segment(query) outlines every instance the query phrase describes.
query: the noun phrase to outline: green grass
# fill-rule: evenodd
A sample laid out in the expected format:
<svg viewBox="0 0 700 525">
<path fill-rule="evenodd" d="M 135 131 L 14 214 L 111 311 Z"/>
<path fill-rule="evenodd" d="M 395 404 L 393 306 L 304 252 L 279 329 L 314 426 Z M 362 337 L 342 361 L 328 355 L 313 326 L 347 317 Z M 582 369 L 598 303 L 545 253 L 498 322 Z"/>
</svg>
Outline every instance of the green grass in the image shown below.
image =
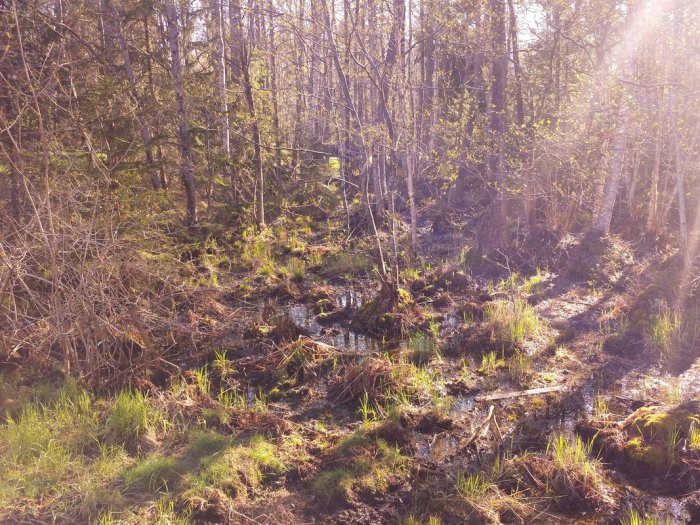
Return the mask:
<svg viewBox="0 0 700 525">
<path fill-rule="evenodd" d="M 302 261 L 296 258 L 289 258 L 286 263 L 286 265 L 282 268 L 280 270 L 283 274 L 289 277 L 292 281 L 299 282 L 303 281 L 305 277 L 306 271 L 306 264 Z"/>
<path fill-rule="evenodd" d="M 436 339 L 431 335 L 422 332 L 418 332 L 410 336 L 407 346 L 412 361 L 417 364 L 422 365 L 428 364 L 432 359 L 440 356 L 439 348 Z"/>
<path fill-rule="evenodd" d="M 595 464 L 590 458 L 591 449 L 592 447 L 591 443 L 584 443 L 578 435 L 570 438 L 560 433 L 550 439 L 546 450 L 551 453 L 557 467 L 562 470 L 568 470 L 577 467 L 581 467 L 586 472 L 592 470 Z"/>
<path fill-rule="evenodd" d="M 681 325 L 680 318 L 673 312 L 667 311 L 654 318 L 646 334 L 649 346 L 655 351 L 663 355 L 667 354 L 671 351 L 679 333 Z"/>
<path fill-rule="evenodd" d="M 282 475 L 288 470 L 287 458 L 299 458 L 304 451 L 298 439 L 287 439 L 277 444 L 259 435 L 241 439 L 205 430 L 196 422 L 180 427 L 153 444 L 153 449 L 128 451 L 121 444 L 152 430 L 166 429 L 165 418 L 142 393 L 124 390 L 114 397 L 96 401 L 81 389 L 72 386 L 60 389 L 58 395 L 46 396 L 39 391 L 40 398 L 50 400 L 42 405 L 31 392 L 15 413 L 0 424 L 0 509 L 22 508 L 46 521 L 55 520 L 70 523 L 136 523 L 144 510 L 148 507 L 149 523 L 189 523 L 186 504 L 176 512 L 172 506 L 173 501 L 190 501 L 186 497 L 203 498 L 210 490 L 217 490 L 232 503 L 253 494 L 266 479 Z"/>
<path fill-rule="evenodd" d="M 482 474 L 474 474 L 466 476 L 462 473 L 458 473 L 455 485 L 457 492 L 466 500 L 473 504 L 483 501 L 489 490 L 489 485 Z"/>
<path fill-rule="evenodd" d="M 499 523 L 501 512 L 506 511 L 517 515 L 521 514 L 523 508 L 517 491 L 511 494 L 499 489 L 497 482 L 489 472 L 480 472 L 475 474 L 465 475 L 459 472 L 455 482 L 456 504 L 462 504 L 466 506 L 471 517 L 475 514 L 480 517 L 474 522 L 483 523 Z"/>
<path fill-rule="evenodd" d="M 52 501 L 52 512 L 72 522 L 81 521 L 78 516 L 96 516 L 106 500 L 115 499 L 105 490 L 101 481 L 108 478 L 113 479 L 118 469 L 114 468 L 124 457 L 122 450 L 101 445 L 98 439 L 100 432 L 99 411 L 90 395 L 71 382 L 62 387 L 54 385 L 55 395 L 44 397 L 43 392 L 30 392 L 22 406 L 14 416 L 9 416 L 0 427 L 0 509 L 9 509 L 19 502 L 36 501 Z"/>
<path fill-rule="evenodd" d="M 593 410 L 593 416 L 598 419 L 606 419 L 610 416 L 609 407 L 607 401 L 605 398 L 597 394 L 594 399 Z"/>
<path fill-rule="evenodd" d="M 495 351 L 492 351 L 488 353 L 483 355 L 481 365 L 479 372 L 485 375 L 490 375 L 496 372 L 499 366 L 499 360 Z"/>
<path fill-rule="evenodd" d="M 209 371 L 208 366 L 205 366 L 194 370 L 194 374 L 196 383 L 199 387 L 202 392 L 206 395 L 210 395 L 212 385 Z"/>
<path fill-rule="evenodd" d="M 636 510 L 632 510 L 629 514 L 620 520 L 621 525 L 672 525 L 675 523 L 670 516 L 661 517 L 654 515 L 641 515 Z"/>
<path fill-rule="evenodd" d="M 282 475 L 288 468 L 281 457 L 277 447 L 260 435 L 254 435 L 249 441 L 236 444 L 219 437 L 205 443 L 203 449 L 201 441 L 199 449 L 200 453 L 209 450 L 202 457 L 200 462 L 203 468 L 195 485 L 200 488 L 215 488 L 237 497 L 245 497 L 249 490 L 253 490 L 259 486 L 266 477 Z"/>
<path fill-rule="evenodd" d="M 520 383 L 526 382 L 532 374 L 533 370 L 532 362 L 529 356 L 521 352 L 518 352 L 509 359 L 508 368 L 511 379 Z"/>
<path fill-rule="evenodd" d="M 550 438 L 547 448 L 547 453 L 554 463 L 555 470 L 553 483 L 560 493 L 573 494 L 579 494 L 584 493 L 592 495 L 597 493 L 597 495 L 603 494 L 600 488 L 603 482 L 600 461 L 591 457 L 592 449 L 592 442 L 584 442 L 578 435 L 568 437 L 561 433 Z"/>
<path fill-rule="evenodd" d="M 688 445 L 691 450 L 696 451 L 700 451 L 700 430 L 695 423 L 692 423 L 689 429 L 688 440 Z"/>
<path fill-rule="evenodd" d="M 536 273 L 532 276 L 523 280 L 522 289 L 521 287 L 523 293 L 529 295 L 540 293 L 544 289 L 545 275 L 540 268 L 536 268 Z"/>
<path fill-rule="evenodd" d="M 400 274 L 401 282 L 404 283 L 410 283 L 419 279 L 420 277 L 420 271 L 418 268 L 408 267 L 401 270 Z"/>
<path fill-rule="evenodd" d="M 156 456 L 143 457 L 136 465 L 126 470 L 123 477 L 126 488 L 131 492 L 149 491 L 154 493 L 159 492 L 168 492 L 177 488 L 185 471 L 185 466 L 177 458 L 170 456 Z"/>
<path fill-rule="evenodd" d="M 411 515 L 401 519 L 398 525 L 441 525 L 443 524 L 442 520 L 438 517 L 434 516 L 430 516 L 426 519 L 422 519 L 416 516 Z"/>
<path fill-rule="evenodd" d="M 397 445 L 389 443 L 383 439 L 376 437 L 378 433 L 390 433 L 398 427 L 398 423 L 391 418 L 379 422 L 363 423 L 356 431 L 342 439 L 336 447 L 333 455 L 332 468 L 320 472 L 311 483 L 311 490 L 323 504 L 327 504 L 337 497 L 349 497 L 353 491 L 367 491 L 383 495 L 388 491 L 391 481 L 406 477 L 408 473 L 408 458 L 402 454 Z"/>
<path fill-rule="evenodd" d="M 136 391 L 126 390 L 120 392 L 114 400 L 110 409 L 105 425 L 105 437 L 108 442 L 121 445 L 127 444 L 143 435 L 149 429 L 157 430 L 167 427 L 167 419 L 153 407 L 143 393 Z"/>
<path fill-rule="evenodd" d="M 525 301 L 518 297 L 511 301 L 499 300 L 488 304 L 484 310 L 484 319 L 491 322 L 494 326 L 496 336 L 499 340 L 521 345 L 526 339 L 538 336 L 544 329 L 544 323 L 535 312 L 534 308 Z"/>
<path fill-rule="evenodd" d="M 228 361 L 226 350 L 221 349 L 215 350 L 214 357 L 212 364 L 212 368 L 219 376 L 222 379 L 226 378 L 227 375 L 233 371 L 231 366 Z"/>
<path fill-rule="evenodd" d="M 323 262 L 323 273 L 328 276 L 337 276 L 354 277 L 369 272 L 372 268 L 372 262 L 365 254 L 357 252 L 349 252 L 345 251 L 327 256 Z"/>
</svg>

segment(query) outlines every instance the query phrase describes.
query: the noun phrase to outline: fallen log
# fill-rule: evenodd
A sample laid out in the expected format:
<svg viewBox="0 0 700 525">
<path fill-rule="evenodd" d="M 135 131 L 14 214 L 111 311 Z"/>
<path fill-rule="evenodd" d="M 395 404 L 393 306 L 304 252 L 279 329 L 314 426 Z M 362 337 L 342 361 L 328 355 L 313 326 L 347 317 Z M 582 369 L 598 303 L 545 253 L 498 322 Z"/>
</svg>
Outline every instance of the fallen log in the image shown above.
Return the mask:
<svg viewBox="0 0 700 525">
<path fill-rule="evenodd" d="M 567 387 L 559 385 L 561 386 L 544 387 L 525 390 L 509 392 L 480 396 L 476 396 L 476 401 L 491 401 L 515 398 L 519 397 L 543 394 L 564 391 Z"/>
</svg>

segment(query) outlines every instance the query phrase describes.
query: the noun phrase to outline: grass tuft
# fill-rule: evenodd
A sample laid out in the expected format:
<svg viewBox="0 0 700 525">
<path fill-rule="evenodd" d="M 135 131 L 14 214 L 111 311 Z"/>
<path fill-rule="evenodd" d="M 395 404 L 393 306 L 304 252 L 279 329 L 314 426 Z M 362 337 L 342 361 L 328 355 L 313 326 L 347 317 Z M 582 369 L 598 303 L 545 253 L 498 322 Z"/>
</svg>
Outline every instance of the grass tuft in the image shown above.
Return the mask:
<svg viewBox="0 0 700 525">
<path fill-rule="evenodd" d="M 495 335 L 499 340 L 515 344 L 522 344 L 526 339 L 538 336 L 544 330 L 544 323 L 535 312 L 534 308 L 525 301 L 519 298 L 515 298 L 514 300 L 510 301 L 501 300 L 492 302 L 485 307 L 484 312 L 484 318 L 493 324 Z"/>
<path fill-rule="evenodd" d="M 144 394 L 136 391 L 126 390 L 120 392 L 113 402 L 106 422 L 105 429 L 106 438 L 108 442 L 120 445 L 128 444 L 137 439 L 149 429 L 165 428 L 167 424 L 165 417 L 152 407 Z"/>
</svg>

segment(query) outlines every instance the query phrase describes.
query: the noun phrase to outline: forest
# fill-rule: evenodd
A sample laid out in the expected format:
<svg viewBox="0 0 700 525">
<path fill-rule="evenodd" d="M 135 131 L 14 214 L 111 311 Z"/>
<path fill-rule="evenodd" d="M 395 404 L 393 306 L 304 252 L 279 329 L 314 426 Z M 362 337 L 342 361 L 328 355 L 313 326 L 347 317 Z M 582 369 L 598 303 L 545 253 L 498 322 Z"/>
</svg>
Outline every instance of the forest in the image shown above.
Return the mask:
<svg viewBox="0 0 700 525">
<path fill-rule="evenodd" d="M 566 524 L 664 525 L 700 523 L 700 6 L 699 0 L 0 0 L 0 524 L 188 525 L 201 524 L 339 525 Z"/>
</svg>

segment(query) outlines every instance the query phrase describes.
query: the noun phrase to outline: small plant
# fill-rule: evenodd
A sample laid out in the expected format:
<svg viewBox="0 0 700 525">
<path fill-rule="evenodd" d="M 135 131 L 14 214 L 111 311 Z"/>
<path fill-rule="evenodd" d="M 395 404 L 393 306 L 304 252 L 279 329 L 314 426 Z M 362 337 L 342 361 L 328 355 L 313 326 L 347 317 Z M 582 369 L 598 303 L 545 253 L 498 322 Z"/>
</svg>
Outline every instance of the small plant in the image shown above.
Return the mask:
<svg viewBox="0 0 700 525">
<path fill-rule="evenodd" d="M 549 440 L 546 452 L 553 463 L 553 470 L 547 480 L 556 493 L 577 499 L 592 501 L 600 501 L 601 498 L 609 500 L 601 488 L 603 481 L 599 461 L 590 457 L 592 449 L 592 442 L 585 442 L 577 435 L 571 438 L 560 433 Z"/>
<path fill-rule="evenodd" d="M 362 417 L 363 422 L 367 423 L 376 420 L 377 415 L 376 411 L 373 407 L 371 402 L 369 401 L 369 397 L 367 391 L 365 391 L 360 399 L 359 407 L 359 411 Z"/>
<path fill-rule="evenodd" d="M 678 381 L 674 381 L 668 388 L 666 395 L 667 400 L 670 405 L 678 405 L 682 403 L 685 399 L 685 395 L 682 384 Z"/>
<path fill-rule="evenodd" d="M 635 510 L 631 510 L 627 516 L 621 519 L 621 525 L 673 525 L 674 523 L 671 517 L 667 516 L 661 517 L 654 515 L 651 516 L 647 515 L 642 516 Z"/>
<path fill-rule="evenodd" d="M 538 267 L 536 271 L 535 275 L 525 279 L 522 285 L 522 292 L 527 295 L 537 294 L 541 292 L 545 281 L 545 273 Z"/>
<path fill-rule="evenodd" d="M 676 459 L 676 448 L 680 440 L 681 436 L 680 429 L 675 425 L 666 433 L 665 447 L 667 462 L 668 465 L 672 465 Z"/>
<path fill-rule="evenodd" d="M 439 338 L 440 332 L 440 326 L 438 322 L 433 319 L 431 319 L 428 324 L 430 332 L 434 339 L 436 340 Z"/>
<path fill-rule="evenodd" d="M 518 351 L 509 361 L 509 370 L 512 380 L 519 382 L 523 382 L 529 378 L 532 373 L 532 363 L 528 355 Z"/>
<path fill-rule="evenodd" d="M 453 397 L 445 395 L 436 389 L 431 392 L 431 404 L 433 412 L 437 414 L 447 415 L 452 409 L 455 403 L 455 399 Z"/>
<path fill-rule="evenodd" d="M 609 417 L 609 409 L 607 401 L 603 396 L 596 395 L 594 399 L 593 410 L 593 414 L 594 418 L 598 419 L 605 420 Z"/>
<path fill-rule="evenodd" d="M 165 425 L 166 421 L 150 404 L 143 393 L 135 391 L 126 390 L 119 393 L 113 403 L 106 424 L 106 435 L 112 443 L 123 444 L 137 438 L 144 433 L 147 429 Z"/>
<path fill-rule="evenodd" d="M 416 268 L 406 268 L 401 271 L 401 278 L 403 283 L 409 283 L 418 280 L 420 277 L 420 270 Z"/>
<path fill-rule="evenodd" d="M 306 271 L 306 264 L 302 261 L 296 258 L 290 258 L 287 262 L 284 272 L 289 275 L 289 277 L 292 281 L 299 282 L 303 281 L 305 277 Z"/>
<path fill-rule="evenodd" d="M 274 263 L 270 261 L 263 264 L 258 268 L 258 274 L 262 276 L 268 277 L 274 275 L 275 271 Z"/>
<path fill-rule="evenodd" d="M 324 268 L 324 274 L 331 276 L 348 276 L 353 277 L 368 272 L 372 267 L 370 259 L 362 253 L 354 252 L 340 252 L 329 256 L 325 259 L 323 264 Z"/>
<path fill-rule="evenodd" d="M 430 335 L 420 332 L 418 332 L 410 337 L 408 343 L 408 347 L 411 352 L 411 358 L 413 362 L 421 365 L 426 364 L 434 357 L 439 357 L 440 353 L 435 338 Z"/>
<path fill-rule="evenodd" d="M 268 410 L 268 398 L 266 393 L 260 388 L 259 388 L 252 405 L 252 410 L 258 412 L 264 412 Z"/>
<path fill-rule="evenodd" d="M 490 353 L 482 355 L 482 361 L 481 365 L 480 372 L 486 375 L 490 375 L 496 371 L 498 367 L 498 360 L 497 355 L 495 351 L 488 352 Z"/>
<path fill-rule="evenodd" d="M 560 433 L 548 441 L 547 452 L 552 454 L 557 466 L 562 470 L 566 470 L 580 465 L 584 471 L 588 471 L 591 465 L 591 461 L 589 457 L 592 447 L 592 443 L 584 443 L 578 435 L 571 439 L 567 438 L 564 434 Z"/>
<path fill-rule="evenodd" d="M 688 437 L 688 446 L 690 450 L 696 451 L 700 451 L 700 430 L 694 422 L 690 425 Z"/>
<path fill-rule="evenodd" d="M 403 518 L 400 523 L 400 525 L 442 525 L 442 520 L 435 516 L 429 516 L 427 521 L 421 519 L 417 517 L 411 515 Z"/>
<path fill-rule="evenodd" d="M 225 378 L 230 371 L 226 353 L 226 350 L 220 349 L 215 351 L 214 359 L 212 363 L 212 368 L 217 371 L 222 380 Z"/>
<path fill-rule="evenodd" d="M 484 318 L 494 324 L 496 337 L 501 340 L 516 344 L 522 343 L 525 339 L 539 335 L 543 329 L 543 322 L 538 316 L 532 306 L 520 298 L 516 298 L 511 301 L 496 301 L 488 304 L 484 310 Z"/>
<path fill-rule="evenodd" d="M 180 515 L 176 512 L 174 502 L 171 500 L 161 499 L 156 502 L 155 509 L 155 513 L 153 525 L 188 525 L 191 523 L 188 514 Z"/>
<path fill-rule="evenodd" d="M 466 476 L 462 473 L 458 473 L 456 483 L 456 488 L 459 494 L 465 499 L 471 502 L 476 502 L 481 501 L 488 492 L 489 486 L 481 474 L 470 475 Z"/>
<path fill-rule="evenodd" d="M 239 410 L 243 410 L 247 409 L 245 397 L 236 390 L 232 389 L 225 390 L 222 386 L 217 397 L 218 401 L 224 405 L 228 407 L 234 408 Z"/>
<path fill-rule="evenodd" d="M 463 384 L 469 384 L 471 380 L 471 376 L 469 362 L 466 358 L 462 358 L 459 374 L 459 379 Z"/>
<path fill-rule="evenodd" d="M 671 350 L 681 326 L 680 318 L 674 313 L 670 311 L 666 311 L 659 315 L 655 318 L 650 327 L 647 334 L 648 345 L 655 351 L 663 355 L 667 355 Z"/>
<path fill-rule="evenodd" d="M 211 390 L 211 380 L 208 368 L 208 366 L 204 366 L 204 367 L 194 370 L 194 374 L 196 383 L 204 394 L 210 394 Z"/>
</svg>

